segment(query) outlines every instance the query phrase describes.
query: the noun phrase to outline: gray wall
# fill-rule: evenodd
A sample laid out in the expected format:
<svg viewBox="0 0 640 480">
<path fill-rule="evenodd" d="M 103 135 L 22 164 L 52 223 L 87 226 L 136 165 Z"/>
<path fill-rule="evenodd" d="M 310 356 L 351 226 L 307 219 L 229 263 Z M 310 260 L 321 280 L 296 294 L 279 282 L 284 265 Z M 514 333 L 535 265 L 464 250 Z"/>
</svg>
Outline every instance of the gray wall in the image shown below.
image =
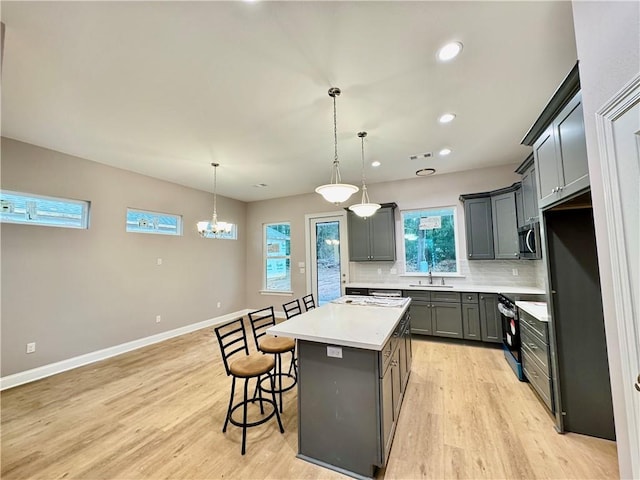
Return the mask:
<svg viewBox="0 0 640 480">
<path fill-rule="evenodd" d="M 615 315 L 612 274 L 609 261 L 610 257 L 600 161 L 595 121 L 595 112 L 640 71 L 640 4 L 636 2 L 581 2 L 573 2 L 573 12 L 582 91 L 590 178 L 591 182 L 602 294 L 615 419 L 618 451 L 621 478 L 631 478 L 631 455 L 639 455 L 630 451 L 622 385 L 621 361 L 618 344 L 618 333 Z"/>
<path fill-rule="evenodd" d="M 90 229 L 82 230 L 24 225 L 1 224 L 1 282 L 2 376 L 23 371 L 205 320 L 245 308 L 245 203 L 219 196 L 218 209 L 224 219 L 238 224 L 239 241 L 201 239 L 194 228 L 197 221 L 211 218 L 213 198 L 211 194 L 12 140 L 2 138 L 2 189 L 91 201 Z M 184 234 L 180 237 L 126 233 L 124 224 L 127 207 L 184 215 Z M 37 352 L 25 354 L 26 342 L 37 342 Z M 155 323 L 155 315 L 161 315 L 162 323 Z M 156 264 L 157 258 L 164 259 L 161 267 Z"/>
<path fill-rule="evenodd" d="M 247 267 L 246 271 L 247 285 L 247 308 L 261 308 L 272 304 L 279 311 L 283 303 L 308 293 L 306 287 L 306 274 L 299 273 L 298 262 L 306 262 L 304 216 L 309 213 L 334 212 L 341 209 L 324 201 L 319 194 L 308 194 L 249 203 L 247 211 Z M 519 179 L 519 175 L 514 174 L 517 164 L 392 182 L 368 185 L 371 200 L 378 203 L 397 202 L 398 210 L 457 205 L 459 252 L 462 258 L 466 259 L 463 206 L 458 200 L 459 194 L 487 191 L 510 185 Z M 262 258 L 262 224 L 281 221 L 291 222 L 292 297 L 267 295 L 261 295 L 263 273 Z M 351 281 L 357 281 L 360 274 L 365 275 L 368 267 L 352 262 L 350 268 L 351 273 L 354 277 Z M 379 266 L 385 266 L 385 275 L 380 281 L 390 282 L 394 281 L 388 274 L 390 263 L 375 262 Z M 397 251 L 400 256 L 401 235 L 397 235 Z M 396 229 L 400 232 L 400 215 L 396 214 Z M 345 203 L 344 207 L 359 202 L 359 197 Z"/>
</svg>

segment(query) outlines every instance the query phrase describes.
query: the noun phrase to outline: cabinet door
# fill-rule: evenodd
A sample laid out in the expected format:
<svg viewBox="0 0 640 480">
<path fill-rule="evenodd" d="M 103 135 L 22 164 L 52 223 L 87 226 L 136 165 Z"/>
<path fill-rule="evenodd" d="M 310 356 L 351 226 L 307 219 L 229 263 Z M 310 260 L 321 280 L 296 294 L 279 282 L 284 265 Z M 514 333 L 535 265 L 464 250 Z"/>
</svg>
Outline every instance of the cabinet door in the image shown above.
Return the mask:
<svg viewBox="0 0 640 480">
<path fill-rule="evenodd" d="M 537 197 L 536 176 L 536 172 L 535 168 L 532 168 L 522 175 L 522 182 L 523 220 L 523 225 L 527 225 L 538 220 L 538 206 Z"/>
<path fill-rule="evenodd" d="M 410 305 L 411 315 L 411 332 L 413 333 L 431 335 L 432 333 L 431 310 L 428 304 L 415 302 Z"/>
<path fill-rule="evenodd" d="M 412 352 L 411 331 L 411 327 L 409 322 L 406 327 L 404 338 L 405 338 L 406 360 L 406 373 L 405 384 L 404 388 L 406 388 L 406 384 L 410 375 L 412 363 Z"/>
<path fill-rule="evenodd" d="M 386 371 L 381 382 L 381 415 L 383 447 L 383 464 L 386 463 L 391 445 L 394 420 L 393 393 L 393 367 L 390 366 Z"/>
<path fill-rule="evenodd" d="M 498 309 L 498 299 L 496 294 L 480 294 L 480 298 L 479 302 L 480 308 L 480 323 L 482 340 L 486 342 L 498 343 L 502 343 L 502 325 L 500 313 Z"/>
<path fill-rule="evenodd" d="M 399 416 L 401 403 L 402 380 L 400 366 L 400 348 L 397 348 L 394 353 L 392 360 L 390 369 L 392 374 L 393 402 L 393 415 L 394 423 L 396 422 Z"/>
<path fill-rule="evenodd" d="M 509 192 L 504 194 L 496 195 L 491 197 L 492 207 L 492 215 L 494 246 L 494 258 L 499 259 L 515 259 L 519 258 L 519 250 L 516 211 L 515 192 Z"/>
<path fill-rule="evenodd" d="M 494 247 L 492 225 L 491 197 L 484 197 L 465 200 L 464 204 L 467 248 L 468 259 L 494 259 Z"/>
<path fill-rule="evenodd" d="M 431 306 L 432 321 L 433 335 L 454 338 L 463 338 L 462 312 L 461 303 L 433 303 Z"/>
<path fill-rule="evenodd" d="M 481 341 L 482 340 L 480 324 L 480 312 L 478 304 L 463 304 L 462 307 L 463 329 L 463 335 L 464 339 Z"/>
<path fill-rule="evenodd" d="M 558 159 L 555 145 L 553 124 L 551 125 L 534 144 L 533 148 L 538 182 L 538 192 L 539 206 L 543 207 L 554 202 L 557 197 L 556 191 L 560 184 L 558 169 Z"/>
<path fill-rule="evenodd" d="M 350 261 L 368 261 L 370 258 L 369 231 L 369 218 L 365 219 L 356 215 L 351 212 L 348 212 L 349 255 Z"/>
<path fill-rule="evenodd" d="M 376 212 L 373 216 L 368 218 L 370 231 L 369 233 L 370 237 L 369 243 L 371 260 L 382 261 L 396 261 L 395 236 L 395 227 L 394 208 L 384 207 Z"/>
<path fill-rule="evenodd" d="M 561 198 L 575 193 L 589 186 L 588 166 L 582 104 L 581 99 L 581 93 L 578 93 L 561 112 L 554 123 L 555 128 L 556 142 L 560 156 L 559 161 L 561 179 L 559 197 Z"/>
<path fill-rule="evenodd" d="M 522 186 L 516 190 L 515 194 L 516 200 L 516 208 L 517 226 L 520 227 L 526 225 L 524 214 L 524 208 L 523 193 Z"/>
<path fill-rule="evenodd" d="M 399 338 L 398 353 L 399 351 L 399 372 L 401 384 L 401 391 L 404 392 L 405 387 L 408 373 L 407 368 L 407 350 L 405 338 L 405 330 L 403 330 Z"/>
</svg>

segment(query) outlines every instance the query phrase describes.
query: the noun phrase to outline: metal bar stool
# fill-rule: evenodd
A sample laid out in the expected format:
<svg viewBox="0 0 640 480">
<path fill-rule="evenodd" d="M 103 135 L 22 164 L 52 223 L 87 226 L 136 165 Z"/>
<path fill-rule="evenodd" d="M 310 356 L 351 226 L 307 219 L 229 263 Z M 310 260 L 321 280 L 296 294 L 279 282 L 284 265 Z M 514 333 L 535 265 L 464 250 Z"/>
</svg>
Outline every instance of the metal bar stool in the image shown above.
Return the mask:
<svg viewBox="0 0 640 480">
<path fill-rule="evenodd" d="M 313 295 L 314 294 L 308 294 L 310 295 L 303 296 L 302 299 L 305 308 L 305 312 L 315 308 L 316 307 L 315 302 Z"/>
<path fill-rule="evenodd" d="M 279 426 L 280 432 L 285 433 L 280 417 L 274 391 L 275 387 L 274 377 L 270 372 L 274 371 L 275 361 L 273 357 L 259 353 L 249 354 L 245 328 L 243 318 L 235 320 L 214 328 L 218 341 L 227 376 L 232 376 L 232 382 L 228 408 L 222 432 L 226 432 L 228 423 L 242 427 L 242 443 L 241 452 L 243 456 L 246 451 L 246 428 L 263 424 L 275 415 Z M 264 403 L 271 404 L 273 408 L 267 415 L 253 422 L 247 422 L 247 404 L 260 402 L 260 413 L 264 415 Z M 244 379 L 244 392 L 243 399 L 234 405 L 234 395 L 237 378 Z M 261 387 L 262 380 L 270 380 L 271 386 L 270 391 L 271 399 L 263 398 L 262 393 L 266 390 Z M 253 398 L 248 398 L 248 385 L 250 379 L 256 379 L 256 390 Z M 238 421 L 233 418 L 233 412 L 240 408 L 244 411 L 242 421 Z"/>
<path fill-rule="evenodd" d="M 293 317 L 302 313 L 302 311 L 299 299 L 296 299 L 290 302 L 289 302 L 282 305 L 286 318 L 289 319 Z"/>
<path fill-rule="evenodd" d="M 267 387 L 261 387 L 264 391 L 274 392 L 279 394 L 280 413 L 283 411 L 282 393 L 293 388 L 297 382 L 297 370 L 295 367 L 295 340 L 287 337 L 277 337 L 266 334 L 266 329 L 276 324 L 273 306 L 248 313 L 257 350 L 263 353 L 273 354 L 275 358 L 275 370 L 274 374 L 277 380 L 277 387 L 270 389 Z M 291 360 L 294 364 L 294 375 L 288 373 L 284 373 L 282 369 L 282 354 L 287 352 L 291 353 Z M 282 380 L 284 376 L 292 380 L 290 384 L 283 386 Z"/>
</svg>

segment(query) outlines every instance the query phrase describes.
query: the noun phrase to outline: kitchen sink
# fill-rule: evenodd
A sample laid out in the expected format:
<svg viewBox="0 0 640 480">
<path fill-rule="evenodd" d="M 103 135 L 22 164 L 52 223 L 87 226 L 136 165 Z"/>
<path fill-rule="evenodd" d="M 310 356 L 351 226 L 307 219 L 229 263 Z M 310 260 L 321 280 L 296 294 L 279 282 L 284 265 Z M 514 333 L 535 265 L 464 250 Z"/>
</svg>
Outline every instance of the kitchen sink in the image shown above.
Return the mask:
<svg viewBox="0 0 640 480">
<path fill-rule="evenodd" d="M 408 286 L 413 287 L 425 287 L 430 289 L 439 288 L 454 288 L 454 286 L 452 285 L 443 285 L 425 284 L 411 284 Z"/>
</svg>

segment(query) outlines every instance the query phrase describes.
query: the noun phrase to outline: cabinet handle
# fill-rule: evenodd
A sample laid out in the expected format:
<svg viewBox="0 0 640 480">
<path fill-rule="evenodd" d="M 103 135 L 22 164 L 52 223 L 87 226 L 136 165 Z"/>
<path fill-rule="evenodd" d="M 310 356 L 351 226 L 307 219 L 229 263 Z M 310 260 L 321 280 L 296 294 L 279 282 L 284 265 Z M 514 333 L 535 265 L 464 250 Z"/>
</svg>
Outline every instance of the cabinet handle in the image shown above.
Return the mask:
<svg viewBox="0 0 640 480">
<path fill-rule="evenodd" d="M 391 351 L 389 350 L 387 351 L 385 351 L 384 354 L 385 357 L 389 357 L 391 355 Z"/>
<path fill-rule="evenodd" d="M 483 300 L 484 300 L 484 296 L 480 296 L 480 299 Z"/>
<path fill-rule="evenodd" d="M 536 345 L 532 343 L 528 343 L 529 347 L 533 350 L 536 350 L 537 348 L 537 346 Z"/>
<path fill-rule="evenodd" d="M 519 256 L 519 253 L 514 253 L 514 256 L 517 257 Z"/>
<path fill-rule="evenodd" d="M 468 257 L 471 258 L 472 256 L 472 254 L 469 254 Z"/>
<path fill-rule="evenodd" d="M 562 191 L 564 187 L 563 186 L 559 186 L 561 187 L 558 187 L 558 191 Z"/>
</svg>

